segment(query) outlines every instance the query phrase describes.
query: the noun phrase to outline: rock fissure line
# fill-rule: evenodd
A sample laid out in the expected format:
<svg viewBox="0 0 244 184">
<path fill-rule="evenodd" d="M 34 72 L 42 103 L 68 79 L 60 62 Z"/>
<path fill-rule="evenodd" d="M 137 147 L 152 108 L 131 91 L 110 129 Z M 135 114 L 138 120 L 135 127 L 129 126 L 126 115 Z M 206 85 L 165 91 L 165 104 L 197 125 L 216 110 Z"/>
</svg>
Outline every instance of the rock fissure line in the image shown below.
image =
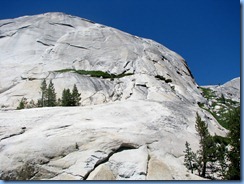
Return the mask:
<svg viewBox="0 0 244 184">
<path fill-rule="evenodd" d="M 51 25 L 57 25 L 64 26 L 68 27 L 75 28 L 74 26 L 70 24 L 61 23 L 57 23 L 47 22 Z"/>
<path fill-rule="evenodd" d="M 45 46 L 55 46 L 52 44 L 48 44 L 43 42 L 39 40 L 37 42 Z"/>
<path fill-rule="evenodd" d="M 84 47 L 71 44 L 67 43 L 66 44 L 72 47 L 83 49 L 88 50 L 88 48 Z"/>
<path fill-rule="evenodd" d="M 26 25 L 28 26 L 24 26 L 17 29 L 18 31 L 24 29 L 25 29 L 31 26 L 32 25 Z"/>
<path fill-rule="evenodd" d="M 20 135 L 24 133 L 25 133 L 25 128 L 22 128 L 20 132 L 14 133 L 6 136 L 0 139 L 1 142 L 3 140 L 9 138 L 19 135 Z"/>
<path fill-rule="evenodd" d="M 0 27 L 2 27 L 6 25 L 14 23 L 15 22 L 8 22 L 6 23 L 2 23 L 4 24 L 0 25 Z"/>
<path fill-rule="evenodd" d="M 1 35 L 0 38 L 11 37 L 17 33 L 17 31 L 13 32 L 11 34 L 11 32 L 5 35 Z"/>
<path fill-rule="evenodd" d="M 108 156 L 100 160 L 98 160 L 98 162 L 94 165 L 93 169 L 88 172 L 83 178 L 84 180 L 88 180 L 87 179 L 92 172 L 100 165 L 105 163 L 109 161 L 110 157 L 117 153 L 121 152 L 125 150 L 137 149 L 136 146 L 126 143 L 122 143 L 120 147 L 117 149 L 109 153 Z"/>
</svg>

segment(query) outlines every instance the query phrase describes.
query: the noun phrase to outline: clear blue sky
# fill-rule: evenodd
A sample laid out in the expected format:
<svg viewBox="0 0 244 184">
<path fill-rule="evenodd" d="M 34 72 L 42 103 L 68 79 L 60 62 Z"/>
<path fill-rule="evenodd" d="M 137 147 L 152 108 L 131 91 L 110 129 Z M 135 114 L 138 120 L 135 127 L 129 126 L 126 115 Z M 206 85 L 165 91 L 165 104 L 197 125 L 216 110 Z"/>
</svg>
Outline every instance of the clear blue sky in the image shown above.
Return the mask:
<svg viewBox="0 0 244 184">
<path fill-rule="evenodd" d="M 181 55 L 187 62 L 196 80 L 199 85 L 216 84 L 221 84 L 235 77 L 240 76 L 240 2 L 239 0 L 0 0 L 0 19 L 13 18 L 26 15 L 31 15 L 49 12 L 62 12 L 81 17 L 122 30 L 131 34 L 152 39 L 162 44 Z"/>
</svg>

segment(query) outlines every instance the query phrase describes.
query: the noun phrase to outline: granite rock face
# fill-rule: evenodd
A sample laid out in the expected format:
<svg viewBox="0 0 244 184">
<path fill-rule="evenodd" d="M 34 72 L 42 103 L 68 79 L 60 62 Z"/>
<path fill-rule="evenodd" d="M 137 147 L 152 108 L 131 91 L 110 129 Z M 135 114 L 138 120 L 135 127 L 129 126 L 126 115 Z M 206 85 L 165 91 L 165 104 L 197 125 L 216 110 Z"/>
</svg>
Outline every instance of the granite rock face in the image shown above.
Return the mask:
<svg viewBox="0 0 244 184">
<path fill-rule="evenodd" d="M 215 92 L 218 97 L 221 97 L 222 94 L 225 98 L 230 99 L 234 101 L 240 102 L 240 76 L 229 81 L 222 85 L 213 85 L 205 86 L 203 87 L 209 88 Z"/>
<path fill-rule="evenodd" d="M 199 147 L 195 126 L 196 111 L 208 125 L 210 133 L 225 136 L 226 132 L 211 115 L 198 106 L 198 102 L 205 102 L 186 63 L 182 57 L 162 45 L 151 40 L 137 37 L 112 28 L 83 19 L 59 13 L 49 13 L 40 15 L 22 17 L 15 19 L 0 21 L 0 75 L 1 79 L 0 84 L 0 178 L 18 180 L 26 179 L 79 180 L 142 180 L 201 179 L 188 173 L 183 163 L 184 158 L 185 142 L 189 141 L 194 151 Z M 14 110 L 17 106 L 22 97 L 36 101 L 41 97 L 40 86 L 43 79 L 53 82 L 59 98 L 64 88 L 72 88 L 75 83 L 81 93 L 81 107 L 76 107 L 31 108 L 33 109 Z M 82 75 L 79 71 L 89 72 L 94 71 L 106 73 L 109 77 Z"/>
<path fill-rule="evenodd" d="M 151 40 L 137 37 L 118 30 L 113 28 L 104 26 L 87 20 L 59 13 L 48 13 L 43 15 L 29 16 L 13 19 L 0 21 L 0 62 L 1 66 L 0 71 L 0 76 L 2 80 L 0 82 L 0 107 L 11 108 L 16 108 L 22 97 L 36 101 L 40 98 L 40 84 L 43 79 L 52 80 L 55 86 L 59 98 L 62 92 L 63 88 L 71 88 L 75 83 L 82 94 L 81 104 L 85 105 L 100 104 L 119 100 L 134 99 L 145 99 L 161 101 L 171 99 L 178 99 L 188 101 L 192 103 L 202 100 L 192 75 L 183 58 L 174 52 L 159 44 Z M 124 77 L 112 79 L 104 79 L 100 77 L 91 77 L 88 75 L 81 75 L 74 71 L 78 70 L 93 71 L 101 71 L 110 74 L 119 75 L 123 73 Z"/>
<path fill-rule="evenodd" d="M 162 179 L 166 180 L 175 179 L 179 180 L 184 179 L 192 179 L 183 164 L 185 145 L 185 141 L 190 142 L 193 149 L 198 149 L 198 138 L 195 131 L 195 113 L 199 112 L 202 117 L 205 117 L 204 112 L 200 111 L 197 106 L 180 105 L 174 102 L 157 102 L 142 100 L 129 100 L 122 102 L 116 102 L 93 106 L 79 107 L 64 107 L 42 108 L 27 109 L 16 111 L 0 111 L 1 138 L 0 147 L 1 179 L 23 179 L 26 169 L 29 174 L 25 179 L 59 179 L 63 180 L 72 179 L 109 179 L 128 180 Z M 224 130 L 217 123 L 206 119 L 211 133 L 216 133 L 220 135 L 225 135 Z"/>
</svg>

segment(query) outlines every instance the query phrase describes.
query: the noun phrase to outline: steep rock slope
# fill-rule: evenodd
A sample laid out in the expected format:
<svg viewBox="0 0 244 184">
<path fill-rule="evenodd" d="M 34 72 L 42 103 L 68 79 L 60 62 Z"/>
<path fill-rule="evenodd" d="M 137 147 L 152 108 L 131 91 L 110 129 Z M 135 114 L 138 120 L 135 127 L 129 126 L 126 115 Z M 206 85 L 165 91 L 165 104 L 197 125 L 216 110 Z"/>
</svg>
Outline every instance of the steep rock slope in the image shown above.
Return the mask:
<svg viewBox="0 0 244 184">
<path fill-rule="evenodd" d="M 9 179 L 120 179 L 200 179 L 187 172 L 183 164 L 184 155 L 183 153 L 185 141 L 189 142 L 195 151 L 198 147 L 198 139 L 195 129 L 195 121 L 196 111 L 206 121 L 211 134 L 225 135 L 226 131 L 218 123 L 211 114 L 201 108 L 197 105 L 206 101 L 202 96 L 184 59 L 174 52 L 151 40 L 141 38 L 83 19 L 59 13 L 49 13 L 40 15 L 23 17 L 15 19 L 0 21 L 0 78 L 0 103 L 2 107 L 0 114 L 0 179 Z M 40 98 L 40 85 L 43 79 L 52 80 L 59 97 L 64 88 L 72 87 L 75 83 L 82 94 L 81 103 L 84 107 L 63 107 L 26 109 L 18 111 L 14 110 L 22 97 L 35 101 Z M 83 75 L 78 71 L 100 71 L 110 76 L 108 77 Z"/>
<path fill-rule="evenodd" d="M 3 107 L 16 107 L 23 96 L 30 100 L 36 101 L 40 96 L 40 83 L 45 78 L 54 82 L 59 97 L 64 87 L 72 87 L 75 83 L 82 92 L 82 105 L 97 104 L 112 101 L 130 99 L 149 99 L 161 101 L 171 98 L 182 100 L 187 100 L 194 104 L 197 101 L 201 101 L 201 96 L 189 70 L 183 58 L 161 45 L 151 40 L 140 38 L 120 31 L 115 29 L 91 22 L 81 18 L 69 16 L 61 13 L 47 13 L 47 14 L 0 21 L 0 65 L 1 63 L 0 74 L 1 79 L 0 86 L 0 105 Z M 125 77 L 116 78 L 112 80 L 76 74 L 76 70 L 95 71 L 102 71 L 109 74 L 120 75 L 132 74 Z"/>
</svg>

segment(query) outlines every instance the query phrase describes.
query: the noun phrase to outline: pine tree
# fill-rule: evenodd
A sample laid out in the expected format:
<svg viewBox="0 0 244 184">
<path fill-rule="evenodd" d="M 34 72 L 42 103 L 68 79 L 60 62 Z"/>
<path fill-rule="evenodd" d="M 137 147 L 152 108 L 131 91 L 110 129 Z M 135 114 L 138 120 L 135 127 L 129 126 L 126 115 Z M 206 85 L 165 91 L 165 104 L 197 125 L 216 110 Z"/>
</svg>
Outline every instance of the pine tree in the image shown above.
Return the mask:
<svg viewBox="0 0 244 184">
<path fill-rule="evenodd" d="M 189 171 L 190 169 L 192 174 L 193 172 L 196 168 L 196 164 L 195 162 L 196 158 L 196 154 L 194 153 L 190 147 L 190 145 L 186 140 L 185 147 L 186 145 L 186 150 L 184 151 L 185 155 L 184 160 L 184 164 Z"/>
<path fill-rule="evenodd" d="M 228 166 L 226 162 L 227 160 L 227 155 L 228 151 L 225 144 L 221 143 L 219 144 L 217 144 L 216 149 L 216 155 L 218 163 L 217 168 L 216 166 L 216 171 L 214 172 L 218 172 L 218 177 L 222 177 L 220 178 L 225 179 L 225 177 L 227 173 L 227 168 Z"/>
<path fill-rule="evenodd" d="M 17 106 L 17 110 L 20 110 L 25 108 L 26 99 L 23 97 L 20 102 L 18 108 Z"/>
<path fill-rule="evenodd" d="M 47 106 L 50 107 L 56 106 L 56 95 L 54 85 L 52 82 L 52 80 L 51 80 L 48 87 L 47 92 Z"/>
<path fill-rule="evenodd" d="M 72 96 L 70 92 L 70 89 L 64 89 L 62 93 L 62 100 L 61 98 L 62 104 L 61 102 L 62 106 L 71 106 L 72 102 Z"/>
<path fill-rule="evenodd" d="M 207 126 L 204 121 L 201 120 L 201 118 L 197 112 L 196 116 L 197 114 L 196 121 L 196 126 L 195 124 L 196 131 L 197 131 L 200 138 L 200 147 L 199 154 L 202 156 L 200 156 L 202 164 L 201 176 L 204 177 L 205 177 L 206 171 L 207 159 L 207 155 L 206 151 L 207 151 L 206 143 L 206 139 L 209 135 L 208 136 L 208 131 Z"/>
<path fill-rule="evenodd" d="M 41 100 L 38 100 L 38 106 L 41 107 L 45 107 L 47 104 L 47 87 L 46 80 L 44 79 L 41 84 L 41 96 L 42 94 Z"/>
<path fill-rule="evenodd" d="M 77 88 L 75 84 L 74 84 L 71 96 L 71 106 L 79 106 L 80 104 L 80 99 L 81 101 L 80 95 L 82 94 L 79 93 Z"/>
<path fill-rule="evenodd" d="M 228 135 L 228 136 L 230 140 L 230 147 L 231 147 L 227 155 L 228 161 L 231 163 L 229 164 L 228 165 L 228 169 L 227 174 L 225 177 L 226 179 L 231 180 L 240 180 L 240 107 L 239 107 L 235 109 L 234 110 L 229 116 L 230 131 Z"/>
<path fill-rule="evenodd" d="M 212 135 L 211 137 L 208 131 L 208 128 L 205 122 L 201 120 L 201 118 L 197 112 L 196 122 L 196 126 L 195 124 L 196 131 L 197 131 L 200 138 L 200 147 L 198 159 L 199 157 L 201 165 L 201 174 L 199 174 L 203 177 L 206 177 L 206 173 L 207 165 L 208 162 L 214 162 L 217 160 L 216 155 L 216 145 L 214 141 Z"/>
</svg>

